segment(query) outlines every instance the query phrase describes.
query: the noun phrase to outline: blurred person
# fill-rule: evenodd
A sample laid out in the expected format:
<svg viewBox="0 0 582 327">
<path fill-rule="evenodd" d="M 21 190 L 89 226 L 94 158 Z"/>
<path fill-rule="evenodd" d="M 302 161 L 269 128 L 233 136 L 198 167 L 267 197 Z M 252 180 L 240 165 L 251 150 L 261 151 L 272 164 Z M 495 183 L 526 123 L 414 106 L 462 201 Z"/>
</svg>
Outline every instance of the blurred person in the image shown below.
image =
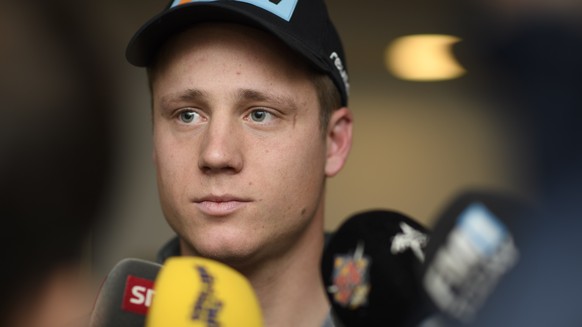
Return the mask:
<svg viewBox="0 0 582 327">
<path fill-rule="evenodd" d="M 266 326 L 333 326 L 319 271 L 324 242 L 324 211 L 326 179 L 339 173 L 348 157 L 352 138 L 352 112 L 347 108 L 348 88 L 346 64 L 341 43 L 322 0 L 258 1 L 172 1 L 163 12 L 144 25 L 130 42 L 127 53 L 130 63 L 147 68 L 151 92 L 153 125 L 153 158 L 157 173 L 158 189 L 164 216 L 178 236 L 160 251 L 160 262 L 173 255 L 201 256 L 225 263 L 239 271 L 249 279 L 260 301 Z"/>
<path fill-rule="evenodd" d="M 105 194 L 111 172 L 112 98 L 105 80 L 103 63 L 94 51 L 91 34 L 71 1 L 1 1 L 0 7 L 0 217 L 4 224 L 0 241 L 3 262 L 0 281 L 3 290 L 0 302 L 0 327 L 55 327 L 78 326 L 90 310 L 91 302 L 89 251 L 91 228 L 96 221 L 106 200 Z"/>
<path fill-rule="evenodd" d="M 519 221 L 519 227 L 527 236 L 521 244 L 518 264 L 503 286 L 494 293 L 474 326 L 579 326 L 582 322 L 579 304 L 582 299 L 582 289 L 578 280 L 582 272 L 582 262 L 578 258 L 582 243 L 579 233 L 582 228 L 580 196 L 582 192 L 582 109 L 582 2 L 573 0 L 519 2 L 501 0 L 497 1 L 459 2 L 468 7 L 464 31 L 460 54 L 465 66 L 476 76 L 482 77 L 478 92 L 489 101 L 493 98 L 499 105 L 495 107 L 511 114 L 527 129 L 533 154 L 530 166 L 522 169 L 532 171 L 532 193 L 539 206 L 538 212 Z"/>
</svg>

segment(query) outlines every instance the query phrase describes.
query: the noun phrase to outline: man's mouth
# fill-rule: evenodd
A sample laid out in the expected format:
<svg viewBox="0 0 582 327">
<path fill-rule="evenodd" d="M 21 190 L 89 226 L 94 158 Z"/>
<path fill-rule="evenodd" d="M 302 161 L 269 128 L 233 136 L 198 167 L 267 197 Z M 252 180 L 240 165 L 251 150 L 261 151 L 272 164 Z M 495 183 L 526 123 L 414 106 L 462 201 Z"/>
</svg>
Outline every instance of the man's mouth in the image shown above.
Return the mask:
<svg viewBox="0 0 582 327">
<path fill-rule="evenodd" d="M 225 216 L 230 214 L 240 209 L 252 201 L 249 199 L 229 195 L 225 195 L 217 196 L 212 195 L 196 199 L 193 201 L 200 210 L 205 214 L 211 216 Z"/>
</svg>

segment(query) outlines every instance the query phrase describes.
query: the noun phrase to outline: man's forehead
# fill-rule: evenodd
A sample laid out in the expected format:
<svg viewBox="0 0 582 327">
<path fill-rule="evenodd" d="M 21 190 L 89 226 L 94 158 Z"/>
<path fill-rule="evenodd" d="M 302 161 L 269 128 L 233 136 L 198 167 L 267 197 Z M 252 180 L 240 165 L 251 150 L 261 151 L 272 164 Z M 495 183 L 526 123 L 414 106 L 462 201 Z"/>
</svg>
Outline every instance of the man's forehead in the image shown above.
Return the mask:
<svg viewBox="0 0 582 327">
<path fill-rule="evenodd" d="M 262 30 L 250 26 L 227 22 L 204 22 L 192 26 L 172 36 L 161 48 L 153 64 L 150 68 L 153 70 L 165 70 L 169 64 L 184 56 L 188 56 L 196 53 L 206 45 L 210 45 L 223 48 L 229 53 L 233 53 L 236 46 L 245 45 L 249 48 L 250 53 L 261 54 L 272 53 L 274 57 L 286 62 L 295 71 L 311 71 L 310 66 L 292 50 L 278 39 Z"/>
<path fill-rule="evenodd" d="M 255 43 L 261 45 L 265 48 L 271 49 L 271 51 L 279 51 L 296 54 L 291 49 L 278 39 L 272 35 L 260 29 L 251 26 L 228 22 L 203 22 L 191 26 L 173 35 L 168 40 L 160 50 L 161 53 L 175 51 L 182 48 L 191 48 L 195 49 L 202 44 L 217 44 L 226 47 L 235 44 L 240 44 Z M 295 57 L 293 59 L 301 62 L 305 60 Z"/>
</svg>

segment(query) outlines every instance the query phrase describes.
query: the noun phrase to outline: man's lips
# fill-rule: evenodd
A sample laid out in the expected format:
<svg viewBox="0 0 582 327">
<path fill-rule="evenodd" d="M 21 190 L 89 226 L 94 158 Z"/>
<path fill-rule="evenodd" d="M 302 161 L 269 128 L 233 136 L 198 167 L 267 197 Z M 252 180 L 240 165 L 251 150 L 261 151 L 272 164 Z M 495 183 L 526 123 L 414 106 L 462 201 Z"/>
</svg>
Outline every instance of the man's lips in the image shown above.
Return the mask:
<svg viewBox="0 0 582 327">
<path fill-rule="evenodd" d="M 225 216 L 234 212 L 250 203 L 252 201 L 250 199 L 227 195 L 221 196 L 207 196 L 195 199 L 193 201 L 200 210 L 207 215 L 212 216 Z"/>
</svg>

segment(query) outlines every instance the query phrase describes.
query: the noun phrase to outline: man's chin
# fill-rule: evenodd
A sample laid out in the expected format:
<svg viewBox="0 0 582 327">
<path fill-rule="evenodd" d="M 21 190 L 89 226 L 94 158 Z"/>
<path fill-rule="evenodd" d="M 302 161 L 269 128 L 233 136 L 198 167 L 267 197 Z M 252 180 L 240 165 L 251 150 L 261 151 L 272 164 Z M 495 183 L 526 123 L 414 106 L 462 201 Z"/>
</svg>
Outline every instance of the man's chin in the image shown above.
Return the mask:
<svg viewBox="0 0 582 327">
<path fill-rule="evenodd" d="M 221 262 L 235 268 L 241 268 L 256 260 L 254 260 L 258 255 L 258 248 L 249 246 L 245 247 L 240 245 L 240 243 L 232 245 L 229 243 L 226 244 L 217 242 L 207 246 L 198 243 L 195 248 L 195 254 L 202 257 Z"/>
</svg>

